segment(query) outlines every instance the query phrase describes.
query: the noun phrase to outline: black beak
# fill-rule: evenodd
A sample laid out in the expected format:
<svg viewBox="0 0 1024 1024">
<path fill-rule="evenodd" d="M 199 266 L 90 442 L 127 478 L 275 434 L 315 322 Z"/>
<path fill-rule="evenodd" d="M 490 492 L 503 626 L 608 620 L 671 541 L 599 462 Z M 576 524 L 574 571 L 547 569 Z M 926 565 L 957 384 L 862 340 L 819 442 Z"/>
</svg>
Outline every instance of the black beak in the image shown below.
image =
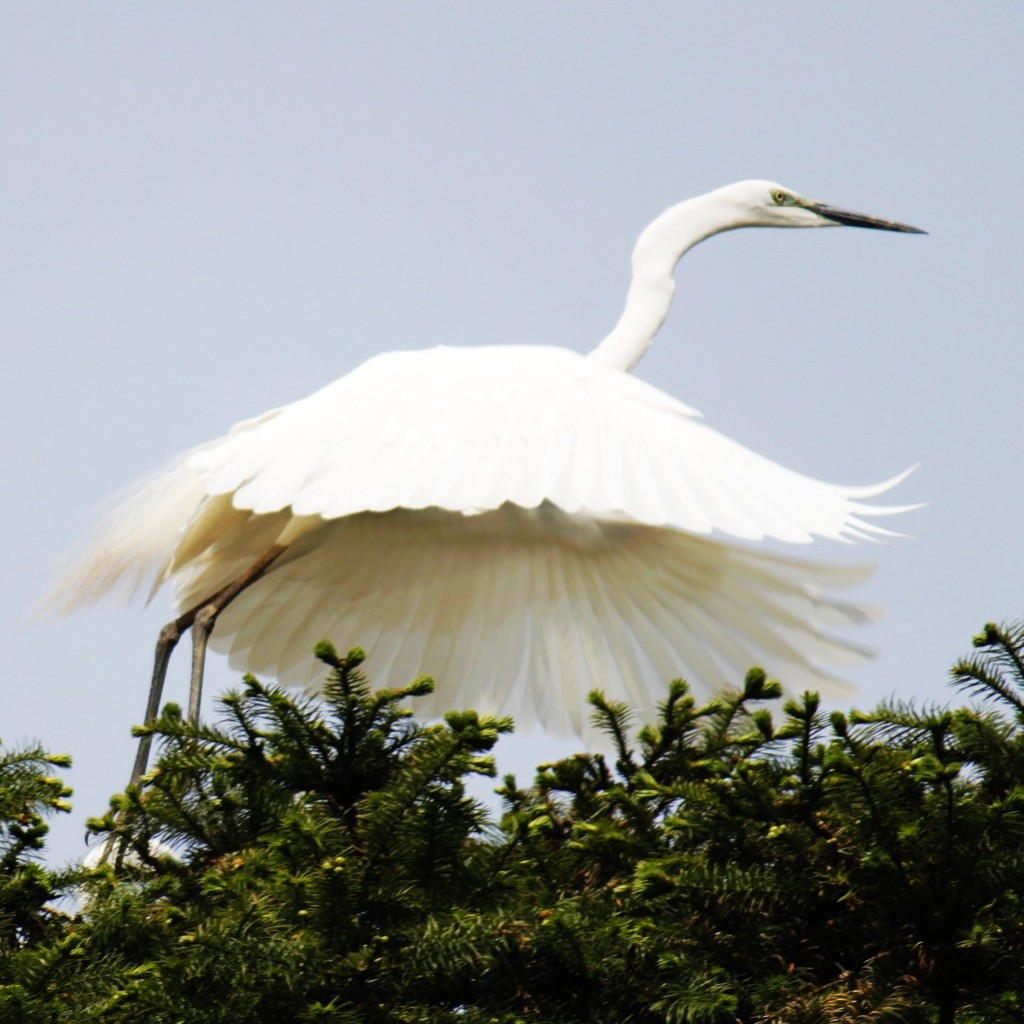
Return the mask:
<svg viewBox="0 0 1024 1024">
<path fill-rule="evenodd" d="M 839 209 L 820 203 L 811 201 L 800 204 L 806 208 L 838 224 L 867 228 L 908 233 L 928 234 L 925 230 L 893 221 Z"/>
</svg>

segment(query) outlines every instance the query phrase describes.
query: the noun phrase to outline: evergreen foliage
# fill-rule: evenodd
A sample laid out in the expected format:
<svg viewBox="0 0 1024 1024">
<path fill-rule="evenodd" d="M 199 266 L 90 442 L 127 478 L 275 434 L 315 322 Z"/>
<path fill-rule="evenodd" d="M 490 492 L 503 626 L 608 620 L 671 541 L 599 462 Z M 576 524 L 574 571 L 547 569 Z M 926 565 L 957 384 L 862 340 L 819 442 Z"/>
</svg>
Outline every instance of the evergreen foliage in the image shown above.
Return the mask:
<svg viewBox="0 0 1024 1024">
<path fill-rule="evenodd" d="M 119 795 L 90 829 L 112 848 L 108 863 L 59 875 L 38 864 L 47 811 L 66 809 L 67 789 L 47 771 L 68 761 L 36 750 L 0 755 L 0 1020 L 247 1024 L 251 1022 L 571 1022 L 985 1024 L 1024 1019 L 1024 629 L 989 626 L 975 640 L 976 654 L 954 667 L 954 684 L 979 700 L 959 708 L 886 703 L 869 713 L 826 713 L 813 693 L 782 704 L 780 685 L 754 668 L 739 692 L 699 705 L 681 680 L 671 684 L 656 720 L 634 733 L 629 709 L 592 693 L 594 720 L 608 736 L 611 754 L 586 753 L 541 766 L 529 787 L 504 778 L 499 822 L 465 792 L 468 777 L 495 773 L 490 750 L 512 723 L 464 711 L 426 727 L 410 711 L 430 681 L 374 692 L 360 674 L 361 651 L 342 658 L 326 643 L 317 652 L 334 673 L 322 699 L 296 697 L 247 677 L 241 690 L 222 697 L 217 724 L 190 726 L 172 704 L 151 728 L 162 753 L 141 787 Z M 75 895 L 78 910 L 63 916 L 49 907 L 59 893 Z"/>
<path fill-rule="evenodd" d="M 59 777 L 52 774 L 52 769 L 70 766 L 69 756 L 48 754 L 39 746 L 18 750 L 0 750 L 0 1021 L 15 1021 L 32 1002 L 33 978 L 45 962 L 49 949 L 59 945 L 67 919 L 49 905 L 67 883 L 66 875 L 46 870 L 35 858 L 43 849 L 48 827 L 45 818 L 53 812 L 69 812 L 71 807 L 66 798 L 72 794 Z"/>
</svg>

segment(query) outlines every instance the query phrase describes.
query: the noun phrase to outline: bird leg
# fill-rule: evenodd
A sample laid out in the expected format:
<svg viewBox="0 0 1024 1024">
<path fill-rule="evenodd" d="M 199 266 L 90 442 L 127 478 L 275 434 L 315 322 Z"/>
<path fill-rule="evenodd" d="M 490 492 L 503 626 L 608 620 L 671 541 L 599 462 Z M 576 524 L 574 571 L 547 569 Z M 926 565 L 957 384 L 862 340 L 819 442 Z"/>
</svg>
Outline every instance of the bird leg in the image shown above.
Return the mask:
<svg viewBox="0 0 1024 1024">
<path fill-rule="evenodd" d="M 205 659 L 208 641 L 216 619 L 216 612 L 208 604 L 197 614 L 192 626 L 192 641 L 193 647 L 188 710 L 188 722 L 194 726 L 198 723 L 205 666 Z"/>
<path fill-rule="evenodd" d="M 193 609 L 163 627 L 158 637 L 150 688 L 144 721 L 149 726 L 157 717 L 165 679 L 170 657 L 182 633 L 188 628 L 198 609 Z M 141 737 L 130 779 L 129 786 L 137 786 L 146 769 L 152 742 L 152 734 L 146 734 Z"/>
<path fill-rule="evenodd" d="M 201 697 L 206 651 L 208 640 L 218 616 L 240 593 L 259 579 L 276 559 L 286 550 L 286 544 L 272 546 L 242 574 L 219 591 L 163 627 L 158 638 L 144 724 L 149 727 L 157 718 L 167 670 L 171 655 L 182 634 L 191 627 L 193 634 L 193 657 L 189 698 L 188 721 L 192 724 L 197 724 Z M 137 786 L 145 773 L 152 744 L 152 733 L 147 733 L 141 737 L 128 786 Z M 117 828 L 108 841 L 101 862 L 106 862 L 114 845 Z M 123 847 L 117 859 L 119 867 L 123 852 Z"/>
<path fill-rule="evenodd" d="M 205 663 L 205 656 L 209 637 L 220 613 L 243 591 L 258 580 L 275 560 L 286 550 L 286 545 L 277 544 L 272 546 L 242 574 L 191 612 L 191 625 L 193 637 L 193 656 L 188 713 L 188 720 L 193 725 L 198 722 Z"/>
</svg>

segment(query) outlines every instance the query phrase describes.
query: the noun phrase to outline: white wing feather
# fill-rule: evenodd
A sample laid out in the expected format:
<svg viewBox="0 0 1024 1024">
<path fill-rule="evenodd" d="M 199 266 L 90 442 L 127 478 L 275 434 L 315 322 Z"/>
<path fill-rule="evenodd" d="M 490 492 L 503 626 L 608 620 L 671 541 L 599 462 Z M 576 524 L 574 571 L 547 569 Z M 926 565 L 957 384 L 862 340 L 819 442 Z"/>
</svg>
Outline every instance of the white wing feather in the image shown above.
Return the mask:
<svg viewBox="0 0 1024 1024">
<path fill-rule="evenodd" d="M 457 705 L 515 715 L 524 726 L 539 721 L 552 730 L 580 732 L 586 716 L 585 695 L 594 686 L 649 713 L 670 678 L 688 677 L 702 697 L 739 682 L 751 664 L 764 664 L 794 689 L 812 686 L 833 695 L 849 691 L 824 666 L 859 661 L 864 650 L 826 635 L 829 627 L 855 625 L 871 618 L 871 611 L 826 597 L 825 589 L 857 582 L 866 575 L 862 568 L 822 567 L 672 530 L 627 523 L 585 523 L 548 505 L 532 511 L 510 506 L 472 517 L 440 510 L 369 513 L 328 521 L 296 542 L 270 574 L 239 597 L 218 620 L 212 646 L 229 654 L 232 666 L 273 676 L 290 685 L 313 686 L 325 675 L 310 653 L 316 642 L 327 637 L 342 647 L 358 643 L 369 651 L 367 667 L 378 684 L 403 682 L 426 671 L 440 684 L 435 696 L 419 707 L 429 715 Z M 180 606 L 194 605 L 244 562 L 224 543 L 176 576 L 176 598 Z"/>
<path fill-rule="evenodd" d="M 785 559 L 705 535 L 805 543 L 818 536 L 842 540 L 885 533 L 865 518 L 903 510 L 867 504 L 896 481 L 859 489 L 824 483 L 786 469 L 709 429 L 693 410 L 633 376 L 559 348 L 492 347 L 395 353 L 378 357 L 309 398 L 237 425 L 228 435 L 188 453 L 129 497 L 62 586 L 55 601 L 67 608 L 93 599 L 119 584 L 172 581 L 178 610 L 193 607 L 245 570 L 273 543 L 292 544 L 268 574 L 229 606 L 217 623 L 212 646 L 228 652 L 234 666 L 308 686 L 319 676 L 310 651 L 321 638 L 366 647 L 375 682 L 399 682 L 428 671 L 441 684 L 427 711 L 462 705 L 517 715 L 521 722 L 580 732 L 585 714 L 584 694 L 594 686 L 649 711 L 671 677 L 686 676 L 709 692 L 738 682 L 750 664 L 763 663 L 792 687 L 843 688 L 824 666 L 862 657 L 863 651 L 824 632 L 862 622 L 870 611 L 826 597 L 826 591 L 857 581 L 864 572 Z"/>
<path fill-rule="evenodd" d="M 845 539 L 886 533 L 864 519 L 901 510 L 865 504 L 900 479 L 864 489 L 823 483 L 782 467 L 705 426 L 694 411 L 638 379 L 563 349 L 510 346 L 394 353 L 378 356 L 314 396 L 237 427 L 225 438 L 194 453 L 189 460 L 211 494 L 233 494 L 233 505 L 263 514 L 291 507 L 294 513 L 333 519 L 364 512 L 436 507 L 452 511 L 490 511 L 509 503 L 532 509 L 546 500 L 566 512 L 616 517 L 703 534 L 716 531 L 742 539 L 806 543 L 816 536 Z"/>
</svg>

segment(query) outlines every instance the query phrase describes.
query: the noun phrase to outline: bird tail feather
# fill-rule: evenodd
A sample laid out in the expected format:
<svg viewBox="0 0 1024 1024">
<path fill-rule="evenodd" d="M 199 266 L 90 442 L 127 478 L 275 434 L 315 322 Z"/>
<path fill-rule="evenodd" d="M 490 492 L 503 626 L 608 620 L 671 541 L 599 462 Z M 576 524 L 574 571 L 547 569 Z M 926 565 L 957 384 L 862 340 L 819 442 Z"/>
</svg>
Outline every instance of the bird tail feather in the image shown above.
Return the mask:
<svg viewBox="0 0 1024 1024">
<path fill-rule="evenodd" d="M 62 615 L 91 604 L 111 593 L 129 599 L 145 589 L 148 600 L 168 577 L 174 554 L 186 524 L 192 519 L 206 495 L 199 473 L 188 466 L 188 454 L 179 457 L 155 473 L 132 484 L 113 499 L 92 535 L 39 606 L 39 613 Z"/>
</svg>

